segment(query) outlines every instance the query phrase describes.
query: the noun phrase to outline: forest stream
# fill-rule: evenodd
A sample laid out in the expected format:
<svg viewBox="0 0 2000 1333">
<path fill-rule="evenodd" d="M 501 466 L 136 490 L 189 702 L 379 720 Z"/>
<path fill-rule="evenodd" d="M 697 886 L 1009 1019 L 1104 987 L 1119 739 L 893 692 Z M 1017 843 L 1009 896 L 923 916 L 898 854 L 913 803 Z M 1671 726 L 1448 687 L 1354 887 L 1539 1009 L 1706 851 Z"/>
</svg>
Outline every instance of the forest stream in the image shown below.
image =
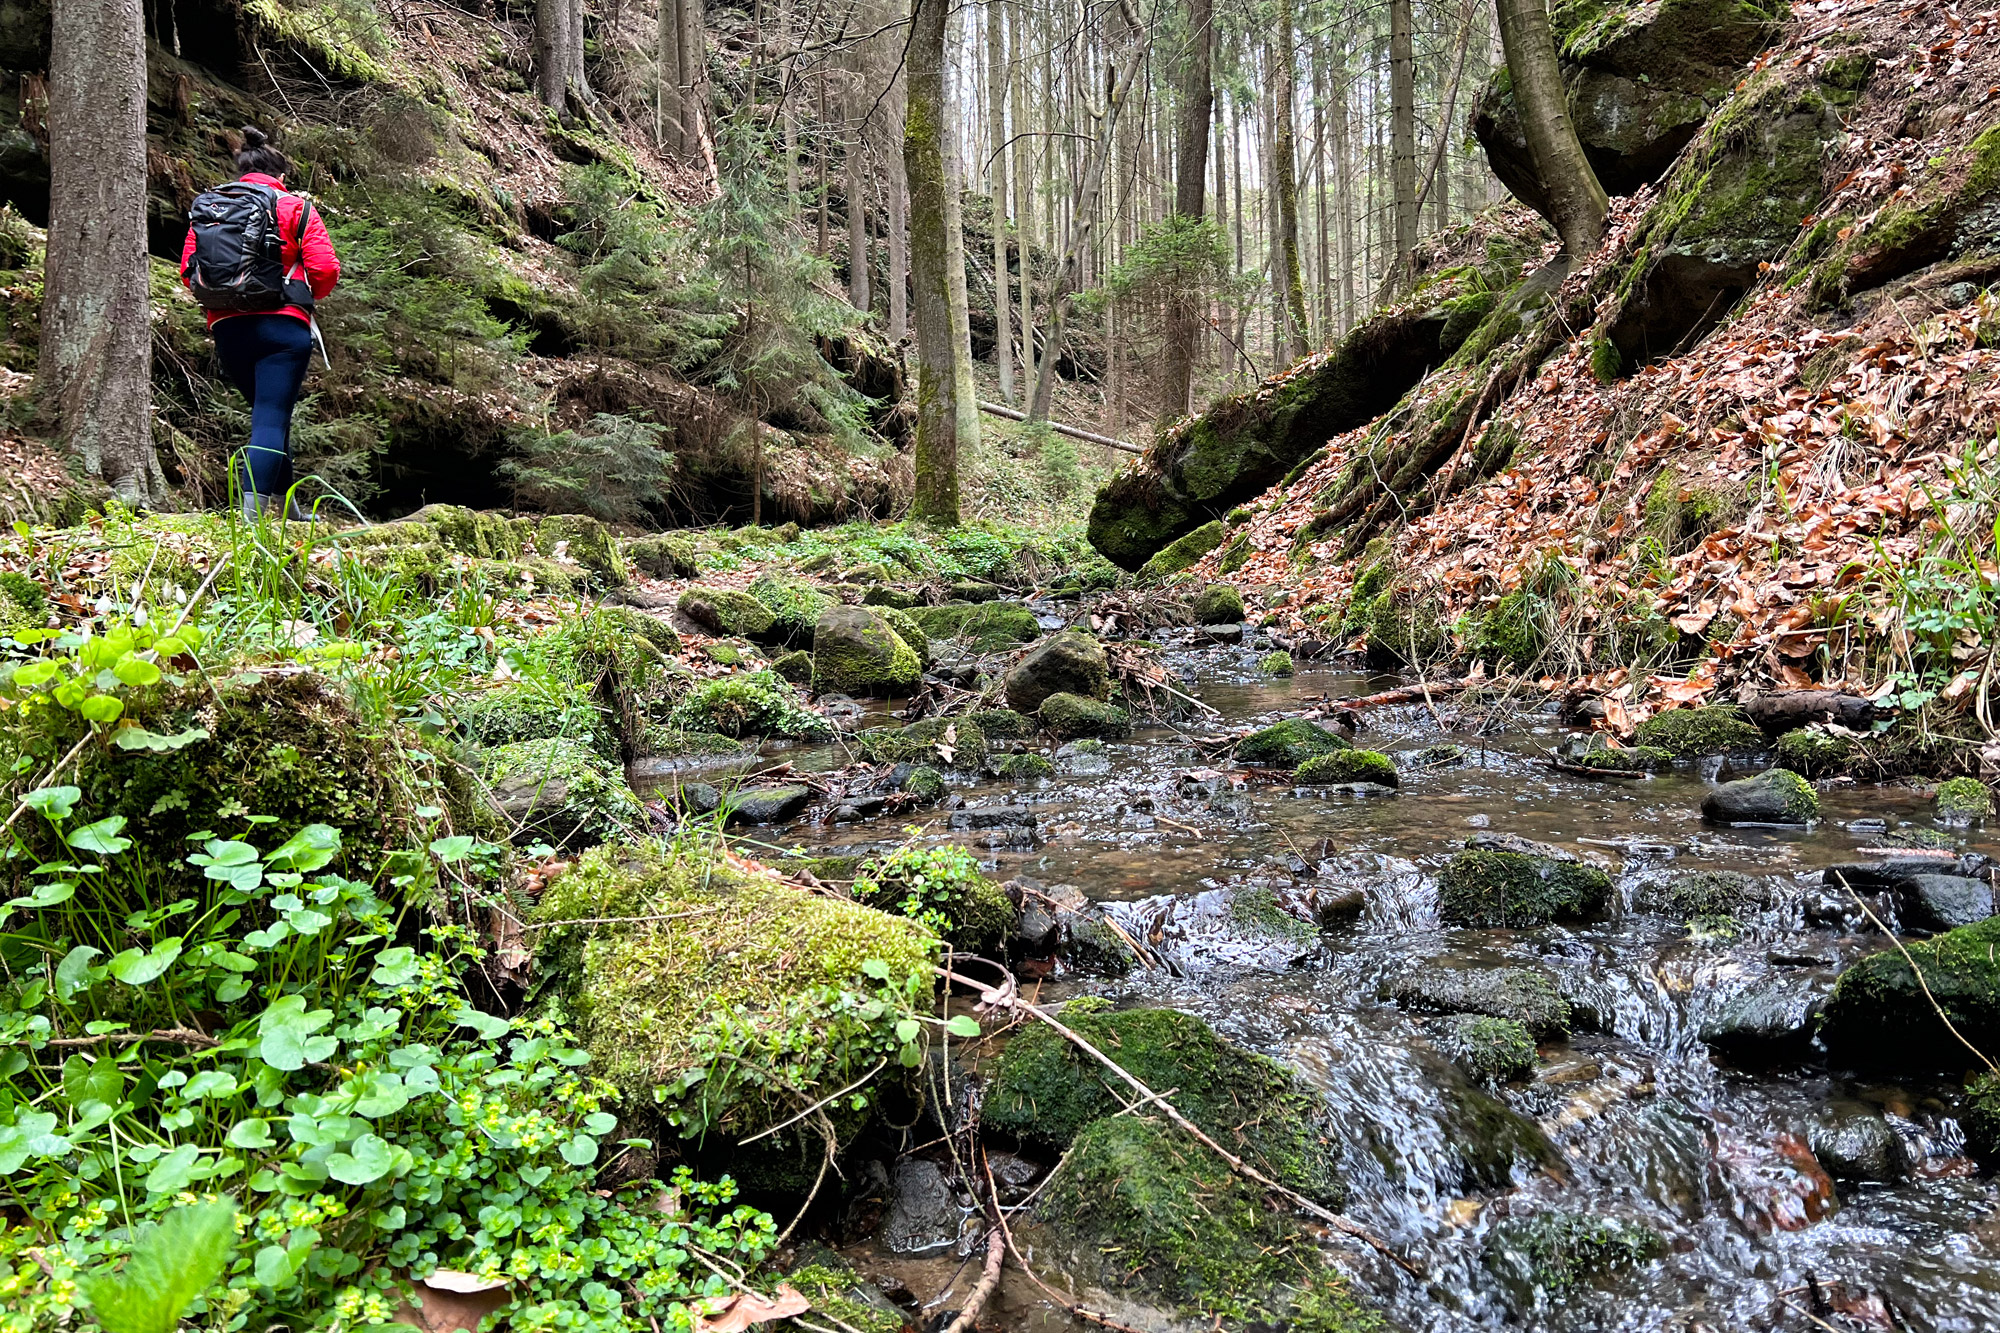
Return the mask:
<svg viewBox="0 0 2000 1333">
<path fill-rule="evenodd" d="M 1294 788 L 1287 774 L 1232 771 L 1200 738 L 1336 706 L 1402 682 L 1353 670 L 1307 668 L 1284 680 L 1258 674 L 1258 644 L 1209 645 L 1198 631 L 1167 631 L 1166 661 L 1216 717 L 1140 728 L 1127 740 L 1062 747 L 1054 776 L 1029 784 L 966 782 L 917 839 L 974 845 L 988 874 L 1049 893 L 1080 889 L 1151 956 L 1119 979 L 1083 978 L 1056 967 L 1038 988 L 1041 1002 L 1088 995 L 1194 1013 L 1234 1042 L 1280 1059 L 1326 1098 L 1349 1191 L 1345 1213 L 1415 1264 L 1420 1281 L 1361 1246 L 1341 1258 L 1401 1328 L 1442 1333 L 1512 1324 L 1545 1330 L 1727 1330 L 1797 1324 L 1816 1304 L 1870 1327 L 1968 1333 L 2000 1326 L 2000 1189 L 1964 1156 L 1961 1131 L 1934 1089 L 1833 1079 L 1812 1056 L 1809 1018 L 1842 968 L 1884 941 L 1826 868 L 1912 853 L 1982 869 L 2000 845 L 1977 836 L 1937 849 L 1928 805 L 1906 788 L 1853 782 L 1824 790 L 1822 820 L 1808 828 L 1705 826 L 1698 807 L 1715 780 L 1741 775 L 1720 758 L 1642 781 L 1575 778 L 1552 769 L 1545 758 L 1582 733 L 1533 708 L 1469 707 L 1450 698 L 1366 709 L 1357 740 L 1398 760 L 1401 790 Z M 1503 968 L 1550 975 L 1570 1009 L 1568 1039 L 1544 1035 L 1534 1076 L 1490 1090 L 1539 1134 L 1481 1112 L 1412 1003 L 1411 977 L 1495 978 Z M 1617 887 L 1609 921 L 1514 931 L 1441 927 L 1433 875 L 1442 858 L 1480 834 L 1548 843 L 1610 869 Z M 1665 1241 L 1658 1258 L 1552 1301 L 1486 1239 L 1501 1219 L 1549 1210 L 1631 1219 Z M 1648 888 L 1687 870 L 1739 872 L 1760 887 L 1758 905 L 1690 925 L 1643 909 Z M 801 845 L 817 856 L 885 851 L 906 841 L 907 814 L 826 823 L 817 809 L 807 820 L 761 832 L 770 856 Z M 861 1267 L 941 1286 L 979 1234 L 969 1206 L 964 1231 L 855 1247 Z M 848 761 L 842 746 L 770 748 L 755 762 L 829 771 Z M 632 777 L 642 793 L 716 773 L 663 762 Z M 1018 1282 L 1013 1316 L 1024 1327 L 1069 1327 Z"/>
</svg>

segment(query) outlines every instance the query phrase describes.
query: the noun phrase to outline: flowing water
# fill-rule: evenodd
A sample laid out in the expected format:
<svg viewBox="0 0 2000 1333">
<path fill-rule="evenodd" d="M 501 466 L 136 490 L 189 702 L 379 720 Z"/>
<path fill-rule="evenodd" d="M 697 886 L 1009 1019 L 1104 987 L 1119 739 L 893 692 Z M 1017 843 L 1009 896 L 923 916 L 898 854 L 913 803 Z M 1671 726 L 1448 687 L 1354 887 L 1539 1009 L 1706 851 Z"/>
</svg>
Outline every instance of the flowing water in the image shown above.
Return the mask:
<svg viewBox="0 0 2000 1333">
<path fill-rule="evenodd" d="M 1824 820 L 1810 830 L 1704 828 L 1698 806 L 1718 766 L 1637 783 L 1570 779 L 1541 761 L 1572 734 L 1553 718 L 1456 711 L 1452 701 L 1367 709 L 1356 743 L 1400 757 L 1405 782 L 1397 795 L 1320 794 L 1229 771 L 1197 737 L 1394 685 L 1359 673 L 1307 670 L 1286 681 L 1259 680 L 1251 647 L 1182 648 L 1168 656 L 1219 718 L 1187 733 L 1154 727 L 1094 754 L 1059 757 L 1061 772 L 1039 784 L 967 783 L 954 789 L 968 811 L 1031 809 L 1036 827 L 953 832 L 951 814 L 934 815 L 924 838 L 971 842 L 1000 877 L 1079 887 L 1149 948 L 1155 964 L 1115 981 L 1051 977 L 1041 999 L 1086 993 L 1192 1011 L 1241 1044 L 1284 1060 L 1327 1097 L 1351 1187 L 1346 1213 L 1416 1262 L 1417 1280 L 1364 1249 L 1340 1259 L 1410 1333 L 1451 1333 L 1509 1325 L 1541 1330 L 1699 1333 L 1808 1328 L 1814 1304 L 1840 1327 L 1967 1333 L 2000 1329 L 2000 1190 L 1961 1155 L 1961 1136 L 1938 1087 L 1856 1084 L 1829 1076 L 1807 1050 L 1758 1043 L 1757 1013 L 1793 1029 L 1849 960 L 1883 946 L 1857 911 L 1821 888 L 1819 871 L 1929 822 L 1926 803 L 1904 788 L 1855 785 L 1824 792 Z M 1494 1094 L 1541 1129 L 1553 1153 L 1492 1137 L 1468 1084 L 1431 1046 L 1423 1019 L 1383 997 L 1394 981 L 1417 973 L 1524 965 L 1554 976 L 1574 1010 L 1572 1038 L 1544 1045 L 1537 1076 Z M 1601 925 L 1513 932 L 1442 928 L 1432 876 L 1445 855 L 1477 832 L 1524 835 L 1600 861 L 1618 880 L 1622 909 Z M 1645 1224 L 1666 1240 L 1665 1255 L 1548 1300 L 1489 1259 L 1488 1232 L 1504 1219 L 1556 1208 Z M 1676 870 L 1712 868 L 1770 877 L 1765 907 L 1708 936 L 1631 907 L 1642 886 Z M 1891 1184 L 1832 1183 L 1809 1147 L 1825 1126 L 1853 1117 L 1889 1125 L 1905 1168 Z M 900 843 L 908 816 L 836 826 L 798 825 L 769 834 L 775 844 L 858 851 Z M 1346 900 L 1350 914 L 1316 932 L 1264 929 L 1234 906 L 1250 890 L 1289 903 Z M 1463 763 L 1422 767 L 1413 752 L 1448 741 L 1465 747 Z M 1753 1038 L 1732 1063 L 1703 1034 L 1733 1026 Z M 835 752 L 785 754 L 802 769 L 842 762 Z"/>
</svg>

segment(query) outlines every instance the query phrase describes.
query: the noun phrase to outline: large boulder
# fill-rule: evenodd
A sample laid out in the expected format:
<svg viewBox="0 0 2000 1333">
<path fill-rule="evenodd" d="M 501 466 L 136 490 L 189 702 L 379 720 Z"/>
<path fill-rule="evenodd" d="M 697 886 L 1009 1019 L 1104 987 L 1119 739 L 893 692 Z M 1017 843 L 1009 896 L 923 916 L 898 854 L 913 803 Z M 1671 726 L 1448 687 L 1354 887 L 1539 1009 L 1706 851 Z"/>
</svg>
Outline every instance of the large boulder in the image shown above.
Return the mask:
<svg viewBox="0 0 2000 1333">
<path fill-rule="evenodd" d="M 1625 195 L 1659 179 L 1737 84 L 1741 69 L 1775 40 L 1788 7 L 1773 0 L 1558 0 L 1551 12 L 1573 121 L 1582 147 L 1601 183 L 1611 195 Z M 1536 172 L 1507 70 L 1503 66 L 1483 91 L 1474 108 L 1470 125 L 1496 175 L 1516 196 L 1545 215 L 1552 214 L 1548 193 Z"/>
<path fill-rule="evenodd" d="M 1236 762 L 1265 764 L 1294 770 L 1310 759 L 1352 749 L 1346 740 L 1309 720 L 1292 718 L 1284 720 L 1253 732 L 1238 742 L 1234 754 Z"/>
<path fill-rule="evenodd" d="M 1817 793 L 1809 782 L 1790 770 L 1774 768 L 1753 776 L 1721 784 L 1708 794 L 1701 805 L 1704 818 L 1719 824 L 1809 824 L 1818 817 L 1820 807 Z"/>
<path fill-rule="evenodd" d="M 480 772 L 490 786 L 494 804 L 520 842 L 546 841 L 570 849 L 586 847 L 644 826 L 644 812 L 621 771 L 580 741 L 549 737 L 494 747 L 481 755 Z"/>
<path fill-rule="evenodd" d="M 904 695 L 912 692 L 920 680 L 922 666 L 918 653 L 905 642 L 874 607 L 834 605 L 820 613 L 813 631 L 813 678 L 816 689 L 858 696 Z"/>
<path fill-rule="evenodd" d="M 1030 652 L 1005 675 L 1003 686 L 1007 707 L 1023 714 L 1036 714 L 1047 697 L 1060 692 L 1098 700 L 1108 699 L 1110 691 L 1109 662 L 1101 643 L 1082 631 L 1067 630 L 1053 636 Z"/>
<path fill-rule="evenodd" d="M 1835 1062 L 1850 1067 L 1911 1073 L 1961 1069 L 1977 1062 L 1966 1045 L 1988 1052 L 2000 1051 L 2000 916 L 1925 940 L 1878 952 L 1855 964 L 1839 978 L 1821 1016 L 1820 1035 Z M 1921 983 L 1911 967 L 1912 959 L 1922 971 Z"/>
</svg>

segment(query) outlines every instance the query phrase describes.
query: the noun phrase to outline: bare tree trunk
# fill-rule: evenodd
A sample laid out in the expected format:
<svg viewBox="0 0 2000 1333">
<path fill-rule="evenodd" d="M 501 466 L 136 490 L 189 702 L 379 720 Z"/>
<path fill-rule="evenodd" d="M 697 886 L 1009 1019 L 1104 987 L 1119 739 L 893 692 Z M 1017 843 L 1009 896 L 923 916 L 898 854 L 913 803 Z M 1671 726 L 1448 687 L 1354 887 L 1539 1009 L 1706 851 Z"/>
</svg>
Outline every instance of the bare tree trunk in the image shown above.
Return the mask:
<svg viewBox="0 0 2000 1333">
<path fill-rule="evenodd" d="M 146 69 L 143 0 L 57 0 L 52 13 L 48 113 L 51 177 L 38 384 L 39 398 L 55 419 L 59 436 L 91 476 L 104 479 L 125 502 L 139 507 L 163 500 L 167 491 L 152 442 L 151 331 L 146 233 Z"/>
<path fill-rule="evenodd" d="M 1204 214 L 1212 99 L 1212 0 L 1189 0 L 1187 8 L 1188 46 L 1182 57 L 1174 213 L 1190 222 L 1199 222 Z M 1168 299 L 1160 408 L 1161 421 L 1170 421 L 1189 411 L 1203 300 L 1199 292 L 1174 290 Z"/>
<path fill-rule="evenodd" d="M 1278 252 L 1273 257 L 1282 291 L 1284 307 L 1282 323 L 1287 335 L 1280 358 L 1295 361 L 1308 353 L 1308 330 L 1299 247 L 1296 153 L 1293 95 L 1295 52 L 1292 0 L 1279 0 L 1276 71 L 1274 76 L 1272 156 L 1275 180 Z"/>
<path fill-rule="evenodd" d="M 571 0 L 569 19 L 566 26 L 568 43 L 566 54 L 566 66 L 571 92 L 587 106 L 596 104 L 596 97 L 588 82 L 585 67 L 585 48 L 586 24 L 583 0 Z"/>
<path fill-rule="evenodd" d="M 536 60 L 539 97 L 559 116 L 567 113 L 567 97 L 570 41 L 569 30 L 573 12 L 572 0 L 536 0 Z"/>
<path fill-rule="evenodd" d="M 914 318 L 918 358 L 915 487 L 911 515 L 917 520 L 950 527 L 959 523 L 958 463 L 961 446 L 971 447 L 977 440 L 961 440 L 962 410 L 957 398 L 970 369 L 959 364 L 964 352 L 953 319 L 952 251 L 959 251 L 962 266 L 962 234 L 953 226 L 952 183 L 946 164 L 950 127 L 946 118 L 945 39 L 948 12 L 946 0 L 915 0 L 906 59 L 908 103 L 903 148 L 910 192 Z"/>
<path fill-rule="evenodd" d="M 1394 229 L 1392 249 L 1385 270 L 1385 291 L 1394 291 L 1407 278 L 1418 235 L 1418 211 L 1415 112 L 1415 65 L 1411 0 L 1390 0 L 1391 163 Z"/>
<path fill-rule="evenodd" d="M 1006 112 L 1012 69 L 1008 59 L 1005 28 L 1000 0 L 986 0 L 986 32 L 989 69 L 988 96 L 992 254 L 996 330 L 995 357 L 999 392 L 1003 402 L 1011 406 L 1015 400 L 1012 347 L 1007 230 L 1008 184 Z"/>
<path fill-rule="evenodd" d="M 823 68 L 818 79 L 817 102 L 817 128 L 815 153 L 818 201 L 817 214 L 817 252 L 822 259 L 830 259 L 830 223 L 828 159 L 829 155 L 827 74 Z"/>
<path fill-rule="evenodd" d="M 1334 72 L 1332 99 L 1332 127 L 1339 270 L 1338 275 L 1339 303 L 1338 332 L 1343 336 L 1353 324 L 1355 317 L 1355 286 L 1354 282 L 1355 252 L 1351 127 L 1349 110 L 1350 80 L 1347 65 L 1346 43 L 1343 36 L 1337 67 Z"/>
<path fill-rule="evenodd" d="M 850 300 L 856 309 L 865 313 L 871 311 L 870 262 L 870 246 L 867 224 L 867 213 L 861 167 L 866 125 L 864 121 L 851 122 L 844 160 L 846 204 L 849 240 Z"/>
<path fill-rule="evenodd" d="M 1544 0 L 1496 0 L 1496 9 L 1513 90 L 1535 169 L 1549 195 L 1555 227 L 1568 254 L 1579 258 L 1595 250 L 1603 239 L 1609 198 L 1580 147 L 1569 108 Z"/>
<path fill-rule="evenodd" d="M 794 8 L 793 0 L 780 0 L 778 9 L 781 50 L 780 75 L 780 103 L 788 218 L 797 219 L 801 211 L 801 183 L 798 155 L 798 120 L 793 98 L 792 75 L 796 43 Z"/>
<path fill-rule="evenodd" d="M 893 150 L 885 154 L 886 179 L 887 271 L 887 333 L 891 341 L 901 342 L 909 333 L 908 290 L 909 259 L 907 241 L 908 201 L 908 183 L 901 153 Z M 891 121 L 892 127 L 898 124 L 899 118 Z"/>
<path fill-rule="evenodd" d="M 682 52 L 683 20 L 681 13 L 682 0 L 659 0 L 656 35 L 657 72 L 655 110 L 655 145 L 662 151 L 686 152 L 687 148 L 682 132 L 682 87 L 684 80 Z"/>
<path fill-rule="evenodd" d="M 1020 362 L 1024 378 L 1031 379 L 1036 356 L 1033 311 L 1034 307 L 1032 255 L 1036 232 L 1032 162 L 1032 139 L 1027 134 L 1030 124 L 1026 94 L 1026 77 L 1015 81 L 1012 93 L 1012 122 L 1016 137 L 1013 147 L 1013 179 L 1016 223 L 1015 250 L 1018 263 L 1018 309 L 1020 330 Z M 1018 57 L 1024 46 L 1024 21 L 1018 8 L 1014 13 L 1012 48 Z"/>
</svg>

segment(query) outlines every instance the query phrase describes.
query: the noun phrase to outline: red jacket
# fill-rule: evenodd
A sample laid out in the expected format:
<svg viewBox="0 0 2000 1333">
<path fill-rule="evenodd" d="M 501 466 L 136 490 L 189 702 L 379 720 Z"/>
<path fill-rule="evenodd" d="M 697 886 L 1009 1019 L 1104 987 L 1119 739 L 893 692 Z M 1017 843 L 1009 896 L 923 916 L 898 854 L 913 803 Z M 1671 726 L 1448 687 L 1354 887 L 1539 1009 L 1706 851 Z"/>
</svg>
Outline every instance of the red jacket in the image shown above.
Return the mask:
<svg viewBox="0 0 2000 1333">
<path fill-rule="evenodd" d="M 275 207 L 283 240 L 283 258 L 288 275 L 295 276 L 302 271 L 316 300 L 323 300 L 334 288 L 340 275 L 340 264 L 318 209 L 314 208 L 306 225 L 302 243 L 297 241 L 299 213 L 307 204 L 298 196 L 284 192 L 280 178 L 253 172 L 240 177 L 245 182 L 272 187 L 282 191 Z M 185 244 L 180 268 L 184 286 L 189 282 L 188 270 L 196 245 L 195 233 L 191 226 Z M 287 306 L 278 311 L 304 321 L 310 318 L 309 311 L 297 306 Z M 207 317 L 209 326 L 236 313 L 209 311 Z"/>
</svg>

